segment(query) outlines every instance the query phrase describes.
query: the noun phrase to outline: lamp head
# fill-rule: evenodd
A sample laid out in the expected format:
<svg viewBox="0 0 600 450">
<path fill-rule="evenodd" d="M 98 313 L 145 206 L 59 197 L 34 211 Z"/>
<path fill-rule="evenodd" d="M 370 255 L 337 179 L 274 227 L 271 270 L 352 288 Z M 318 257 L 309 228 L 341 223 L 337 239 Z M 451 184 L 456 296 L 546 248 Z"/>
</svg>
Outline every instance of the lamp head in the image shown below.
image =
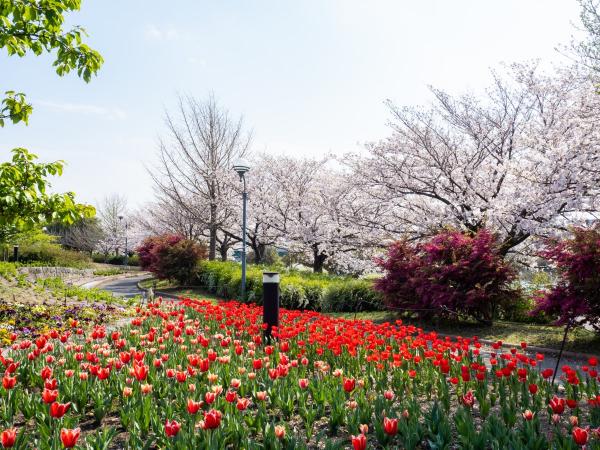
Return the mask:
<svg viewBox="0 0 600 450">
<path fill-rule="evenodd" d="M 235 161 L 233 165 L 233 169 L 237 172 L 241 179 L 244 175 L 244 174 L 250 170 L 250 166 L 248 162 L 244 159 L 243 158 L 239 158 L 239 159 Z"/>
</svg>

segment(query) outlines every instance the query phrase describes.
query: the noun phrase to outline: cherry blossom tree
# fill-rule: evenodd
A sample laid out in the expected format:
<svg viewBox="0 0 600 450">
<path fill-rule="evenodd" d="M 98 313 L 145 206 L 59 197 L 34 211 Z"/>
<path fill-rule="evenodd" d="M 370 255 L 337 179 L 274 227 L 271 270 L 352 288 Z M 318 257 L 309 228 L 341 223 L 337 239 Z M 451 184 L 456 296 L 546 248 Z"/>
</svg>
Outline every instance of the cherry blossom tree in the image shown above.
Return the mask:
<svg viewBox="0 0 600 450">
<path fill-rule="evenodd" d="M 390 103 L 392 135 L 383 141 L 368 145 L 368 156 L 349 155 L 347 159 L 359 187 L 382 212 L 376 216 L 357 215 L 357 224 L 370 229 L 416 238 L 429 235 L 447 225 L 474 232 L 487 227 L 500 235 L 502 255 L 536 235 L 548 235 L 598 210 L 599 166 L 600 97 L 596 93 L 596 80 L 587 73 L 574 68 L 561 68 L 553 75 L 544 74 L 534 65 L 513 65 L 505 76 L 494 74 L 493 83 L 482 99 L 471 94 L 455 97 L 433 88 L 434 101 L 428 108 L 398 107 Z"/>
<path fill-rule="evenodd" d="M 318 159 L 264 156 L 261 165 L 269 172 L 264 177 L 269 180 L 270 192 L 269 197 L 265 197 L 264 193 L 250 193 L 251 197 L 257 197 L 255 201 L 264 201 L 263 205 L 256 207 L 260 211 L 265 211 L 262 221 L 268 225 L 271 235 L 286 248 L 292 253 L 298 255 L 317 272 L 323 271 L 327 261 L 334 262 L 334 257 L 340 262 L 344 259 L 348 263 L 349 257 L 342 256 L 356 252 L 364 246 L 363 238 L 358 229 L 348 218 L 348 210 L 352 196 L 343 174 L 328 165 L 330 158 Z M 265 182 L 260 186 L 268 186 Z"/>
<path fill-rule="evenodd" d="M 279 158 L 262 154 L 255 156 L 251 161 L 252 168 L 246 177 L 248 197 L 246 237 L 248 245 L 253 250 L 255 263 L 260 263 L 264 261 L 266 249 L 270 246 L 274 246 L 278 244 L 282 236 L 281 228 L 274 225 L 277 218 L 273 204 L 273 200 L 281 186 L 277 184 L 272 175 L 274 169 L 277 165 Z M 242 241 L 242 184 L 238 179 L 230 182 L 229 186 L 231 194 L 227 199 L 228 203 L 227 208 L 231 213 L 228 220 L 221 228 L 221 232 L 224 238 L 228 237 L 234 244 Z"/>
<path fill-rule="evenodd" d="M 250 141 L 250 135 L 245 133 L 242 118 L 235 120 L 231 118 L 228 112 L 218 104 L 213 95 L 202 102 L 192 97 L 180 98 L 177 117 L 167 113 L 166 118 L 168 136 L 161 140 L 159 150 L 159 164 L 150 173 L 160 194 L 196 220 L 202 221 L 204 229 L 208 230 L 209 259 L 215 259 L 218 245 L 220 231 L 230 218 L 231 212 L 227 207 L 231 189 L 232 180 L 235 175 L 231 169 L 233 162 L 247 152 Z M 221 245 L 227 240 L 222 238 Z"/>
</svg>

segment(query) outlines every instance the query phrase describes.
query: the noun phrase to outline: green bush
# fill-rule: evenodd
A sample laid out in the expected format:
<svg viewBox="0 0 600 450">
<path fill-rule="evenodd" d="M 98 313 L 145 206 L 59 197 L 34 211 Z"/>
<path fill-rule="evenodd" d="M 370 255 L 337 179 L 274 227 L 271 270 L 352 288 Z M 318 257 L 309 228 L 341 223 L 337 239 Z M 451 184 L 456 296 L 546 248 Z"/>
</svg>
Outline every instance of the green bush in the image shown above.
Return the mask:
<svg viewBox="0 0 600 450">
<path fill-rule="evenodd" d="M 304 309 L 330 311 L 363 311 L 380 309 L 381 300 L 379 294 L 372 289 L 372 281 L 342 277 L 338 277 L 299 271 L 280 271 L 281 276 L 280 289 L 280 303 L 283 308 L 292 309 Z M 238 299 L 241 289 L 241 266 L 236 262 L 202 261 L 199 264 L 196 283 L 211 293 L 225 299 Z M 262 304 L 262 273 L 273 268 L 266 266 L 248 265 L 246 279 L 246 301 Z"/>
<path fill-rule="evenodd" d="M 321 309 L 325 312 L 362 311 L 381 310 L 385 309 L 383 304 L 381 295 L 373 289 L 373 280 L 356 279 L 341 283 L 333 283 L 327 290 L 321 302 Z"/>
<path fill-rule="evenodd" d="M 123 269 L 119 268 L 110 268 L 106 269 L 99 269 L 94 271 L 93 274 L 95 276 L 109 276 L 118 275 L 126 273 Z"/>
<path fill-rule="evenodd" d="M 0 262 L 0 277 L 5 279 L 10 280 L 14 279 L 17 275 L 17 269 L 15 264 L 14 263 L 6 262 Z"/>
<path fill-rule="evenodd" d="M 93 253 L 92 258 L 93 261 L 99 263 L 103 263 L 120 266 L 120 265 L 124 265 L 124 256 L 122 255 L 114 256 L 116 255 L 108 255 L 106 258 L 105 255 L 101 253 Z M 128 261 L 129 266 L 140 266 L 139 256 L 135 253 L 129 256 Z"/>
<path fill-rule="evenodd" d="M 44 233 L 40 231 L 25 233 L 18 236 L 16 241 L 19 245 L 19 263 L 30 265 L 45 265 L 61 267 L 86 268 L 90 266 L 91 260 L 88 254 L 76 251 L 64 249 L 61 245 L 56 242 L 56 237 Z"/>
</svg>

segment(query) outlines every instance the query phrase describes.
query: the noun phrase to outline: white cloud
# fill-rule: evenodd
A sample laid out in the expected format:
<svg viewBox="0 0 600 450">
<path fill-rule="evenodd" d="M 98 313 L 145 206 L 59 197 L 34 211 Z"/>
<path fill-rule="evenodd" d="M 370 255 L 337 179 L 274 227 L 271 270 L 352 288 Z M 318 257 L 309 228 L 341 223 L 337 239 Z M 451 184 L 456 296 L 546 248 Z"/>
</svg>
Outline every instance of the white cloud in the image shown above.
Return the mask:
<svg viewBox="0 0 600 450">
<path fill-rule="evenodd" d="M 71 113 L 93 115 L 97 115 L 109 120 L 122 120 L 126 119 L 127 115 L 125 111 L 118 107 L 111 107 L 109 108 L 95 105 L 85 104 L 76 104 L 72 103 L 56 102 L 41 100 L 33 103 L 57 112 Z"/>
<path fill-rule="evenodd" d="M 160 41 L 172 41 L 177 40 L 181 38 L 181 33 L 179 30 L 172 26 L 159 27 L 153 24 L 146 25 L 144 32 L 144 36 L 147 40 Z"/>
</svg>

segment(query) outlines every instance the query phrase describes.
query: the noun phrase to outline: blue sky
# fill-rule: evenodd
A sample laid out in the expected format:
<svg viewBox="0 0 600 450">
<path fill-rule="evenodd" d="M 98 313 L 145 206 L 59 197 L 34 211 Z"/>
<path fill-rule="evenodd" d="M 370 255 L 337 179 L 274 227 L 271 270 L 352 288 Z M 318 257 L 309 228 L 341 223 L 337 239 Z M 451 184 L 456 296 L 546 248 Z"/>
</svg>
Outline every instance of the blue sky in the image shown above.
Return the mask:
<svg viewBox="0 0 600 450">
<path fill-rule="evenodd" d="M 54 182 L 55 189 L 76 191 L 80 200 L 95 203 L 109 193 L 125 193 L 133 207 L 152 199 L 152 185 L 145 168 L 155 161 L 158 135 L 164 134 L 163 112 L 174 107 L 178 93 L 203 97 L 212 91 L 233 114 L 243 114 L 248 127 L 253 130 L 253 150 L 309 156 L 358 150 L 364 143 L 386 137 L 388 113 L 383 103 L 387 97 L 402 105 L 423 104 L 429 100 L 428 84 L 456 93 L 481 90 L 489 81 L 489 69 L 508 62 L 539 58 L 545 61 L 559 61 L 556 45 L 567 43 L 576 31 L 579 8 L 576 0 L 339 0 L 255 1 L 143 0 L 84 0 L 81 12 L 69 17 L 69 23 L 82 25 L 90 32 L 89 44 L 101 52 L 106 62 L 98 76 L 88 84 L 71 75 L 60 78 L 53 72 L 50 56 L 22 58 L 0 56 L 0 89 L 26 92 L 35 109 L 29 125 L 8 125 L 0 131 L 0 142 L 3 153 L 16 146 L 26 147 L 46 160 L 63 159 L 69 164 L 62 178 Z"/>
</svg>

